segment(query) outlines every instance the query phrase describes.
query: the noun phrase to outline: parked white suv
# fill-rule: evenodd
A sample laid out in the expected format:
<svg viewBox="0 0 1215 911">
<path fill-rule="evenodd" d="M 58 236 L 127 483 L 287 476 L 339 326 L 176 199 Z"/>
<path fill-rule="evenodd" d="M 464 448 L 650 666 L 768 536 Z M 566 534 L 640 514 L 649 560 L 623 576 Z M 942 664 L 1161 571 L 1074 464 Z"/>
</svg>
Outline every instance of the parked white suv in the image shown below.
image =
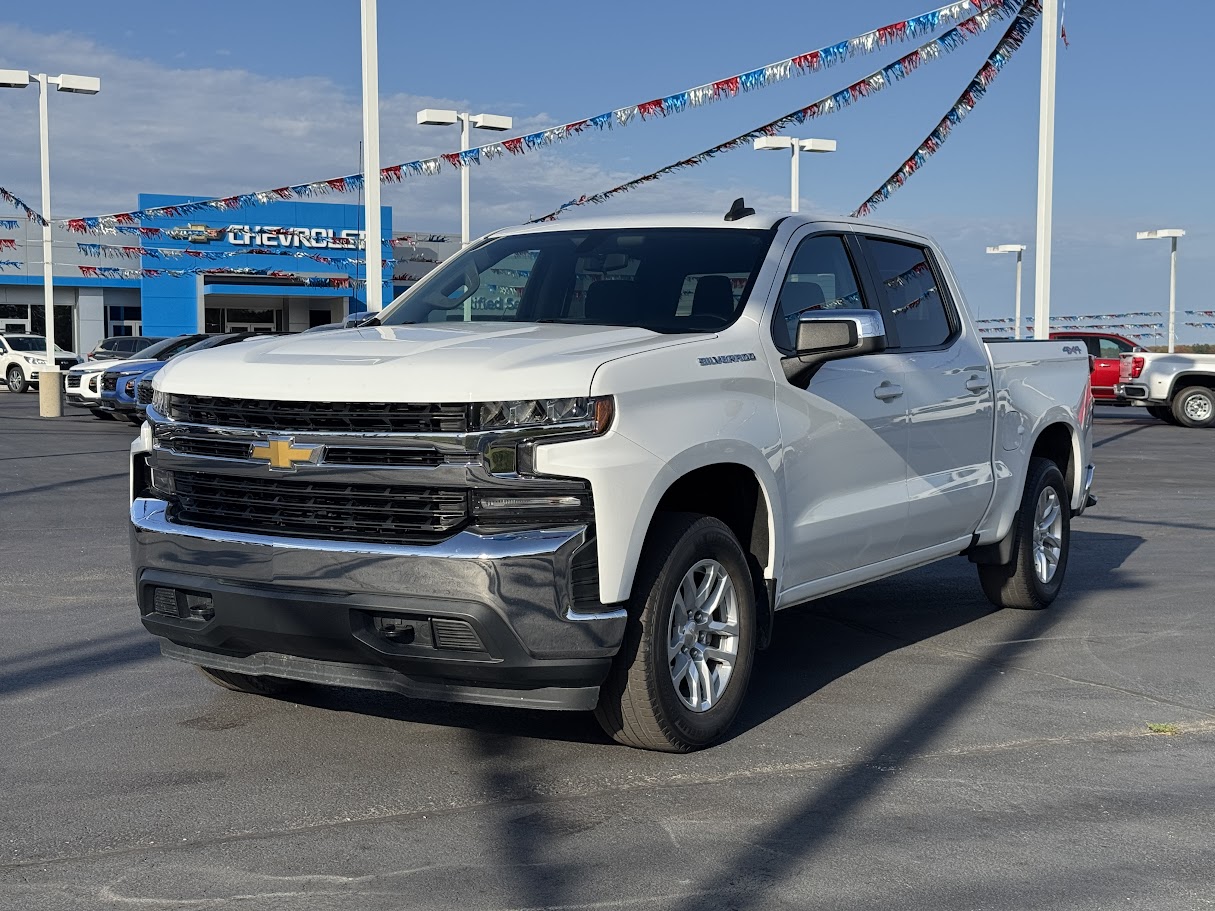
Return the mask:
<svg viewBox="0 0 1215 911">
<path fill-rule="evenodd" d="M 215 683 L 247 692 L 272 694 L 298 680 L 389 690 L 419 697 L 536 708 L 593 710 L 608 733 L 625 744 L 661 750 L 694 750 L 721 737 L 743 702 L 755 651 L 770 641 L 775 611 L 939 560 L 967 554 L 978 566 L 983 591 L 998 606 L 1041 609 L 1057 597 L 1069 558 L 1070 520 L 1090 503 L 1092 401 L 1087 350 L 1069 342 L 982 343 L 943 254 L 925 237 L 859 222 L 756 216 L 739 201 L 727 216 L 608 219 L 508 229 L 483 238 L 434 270 L 373 321 L 356 328 L 245 344 L 176 358 L 157 374 L 148 420 L 132 450 L 131 540 L 139 611 L 166 655 L 199 665 Z"/>
<path fill-rule="evenodd" d="M 37 385 L 39 372 L 46 364 L 47 340 L 42 336 L 26 334 L 0 335 L 0 373 L 11 392 L 22 393 Z M 74 353 L 56 346 L 55 363 L 62 371 L 81 363 L 81 359 Z"/>
</svg>

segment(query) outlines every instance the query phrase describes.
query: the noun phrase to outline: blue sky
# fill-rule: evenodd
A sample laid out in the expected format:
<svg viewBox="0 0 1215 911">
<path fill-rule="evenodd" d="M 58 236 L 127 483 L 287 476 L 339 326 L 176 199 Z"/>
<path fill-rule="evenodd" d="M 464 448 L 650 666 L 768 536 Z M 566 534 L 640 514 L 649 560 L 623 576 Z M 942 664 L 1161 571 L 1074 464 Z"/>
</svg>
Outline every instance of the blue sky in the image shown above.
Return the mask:
<svg viewBox="0 0 1215 911">
<path fill-rule="evenodd" d="M 8 4 L 0 16 L 0 66 L 101 75 L 101 96 L 51 98 L 56 215 L 86 215 L 133 208 L 138 191 L 224 195 L 355 172 L 360 134 L 357 0 L 181 3 L 60 1 L 54 4 Z M 384 165 L 451 150 L 459 143 L 455 129 L 416 128 L 412 113 L 425 105 L 512 114 L 520 131 L 561 123 L 680 90 L 831 43 L 932 8 L 933 0 L 871 0 L 862 4 L 752 0 L 740 16 L 738 4 L 668 2 L 419 4 L 379 0 Z M 1205 276 L 1215 269 L 1215 223 L 1207 162 L 1212 106 L 1205 88 L 1207 46 L 1215 12 L 1199 0 L 1147 5 L 1118 0 L 1069 0 L 1066 19 L 1071 46 L 1059 56 L 1054 309 L 1058 314 L 1153 310 L 1167 306 L 1167 244 L 1133 240 L 1137 228 L 1185 227 L 1179 266 L 1179 309 L 1215 309 Z M 1033 245 L 1040 36 L 1036 32 L 945 147 L 874 218 L 927 230 L 943 242 L 980 317 L 1012 315 L 1012 258 L 985 256 L 986 244 L 1022 242 Z M 911 42 L 832 69 L 660 121 L 575 139 L 555 148 L 484 165 L 473 173 L 474 233 L 521 220 L 664 165 L 822 97 L 913 48 Z M 803 128 L 801 133 L 838 139 L 839 153 L 803 159 L 803 211 L 849 212 L 896 168 L 943 114 L 996 43 L 1001 25 L 876 97 Z M 724 209 L 737 194 L 771 208 L 787 206 L 787 162 L 784 156 L 740 150 L 586 212 Z M 34 93 L 0 92 L 0 183 L 32 202 L 38 198 Z M 458 230 L 458 177 L 451 171 L 386 191 L 398 228 Z M 1210 340 L 1212 333 L 1181 329 L 1181 341 Z M 1032 308 L 1032 272 L 1027 271 L 1026 309 Z"/>
</svg>

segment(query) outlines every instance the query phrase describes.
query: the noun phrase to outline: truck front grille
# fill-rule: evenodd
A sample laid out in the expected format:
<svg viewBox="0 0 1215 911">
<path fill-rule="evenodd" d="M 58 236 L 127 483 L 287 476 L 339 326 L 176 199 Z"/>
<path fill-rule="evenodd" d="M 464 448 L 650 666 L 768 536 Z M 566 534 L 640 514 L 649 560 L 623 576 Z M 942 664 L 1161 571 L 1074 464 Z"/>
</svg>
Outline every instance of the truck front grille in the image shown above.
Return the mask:
<svg viewBox="0 0 1215 911">
<path fill-rule="evenodd" d="M 434 543 L 449 537 L 469 522 L 469 490 L 465 488 L 411 487 L 382 485 L 305 482 L 272 478 L 244 478 L 189 472 L 173 472 L 173 519 L 188 525 L 219 530 L 292 537 L 379 543 Z"/>
<path fill-rule="evenodd" d="M 168 398 L 166 417 L 174 421 L 228 428 L 279 430 L 293 432 L 394 433 L 462 433 L 468 431 L 470 406 L 465 404 L 351 403 L 274 401 L 171 394 Z"/>
<path fill-rule="evenodd" d="M 81 374 L 75 373 L 68 373 L 66 379 L 66 389 L 78 389 L 81 385 Z"/>
<path fill-rule="evenodd" d="M 146 406 L 151 405 L 153 398 L 153 384 L 151 379 L 141 380 L 137 385 L 137 400 L 138 404 Z"/>
<path fill-rule="evenodd" d="M 106 392 L 106 391 L 111 392 L 115 391 L 117 387 L 118 378 L 117 374 L 106 373 L 102 375 L 101 382 L 101 391 Z"/>
</svg>

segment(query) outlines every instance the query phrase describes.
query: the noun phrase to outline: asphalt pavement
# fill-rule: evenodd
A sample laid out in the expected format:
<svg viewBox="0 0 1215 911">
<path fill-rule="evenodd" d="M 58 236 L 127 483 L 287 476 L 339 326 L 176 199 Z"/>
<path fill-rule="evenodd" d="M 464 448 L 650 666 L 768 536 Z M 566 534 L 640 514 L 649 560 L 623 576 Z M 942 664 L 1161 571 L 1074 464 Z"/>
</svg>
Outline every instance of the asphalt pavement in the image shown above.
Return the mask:
<svg viewBox="0 0 1215 911">
<path fill-rule="evenodd" d="M 205 681 L 193 668 L 161 657 L 137 619 L 128 557 L 126 452 L 135 428 L 74 413 L 53 422 L 37 418 L 37 397 L 0 391 L 0 909 L 609 909 L 1199 909 L 1215 907 L 1215 643 L 1209 557 L 1215 514 L 1210 456 L 1215 433 L 1172 428 L 1135 409 L 1100 410 L 1096 428 L 1097 508 L 1074 522 L 1071 560 L 1061 598 L 1045 612 L 994 611 L 983 598 L 972 565 L 958 558 L 779 614 L 774 647 L 760 654 L 745 711 L 725 744 L 686 757 L 640 752 L 607 741 L 589 715 L 432 704 L 389 695 L 316 687 L 284 700 L 232 694 Z"/>
</svg>

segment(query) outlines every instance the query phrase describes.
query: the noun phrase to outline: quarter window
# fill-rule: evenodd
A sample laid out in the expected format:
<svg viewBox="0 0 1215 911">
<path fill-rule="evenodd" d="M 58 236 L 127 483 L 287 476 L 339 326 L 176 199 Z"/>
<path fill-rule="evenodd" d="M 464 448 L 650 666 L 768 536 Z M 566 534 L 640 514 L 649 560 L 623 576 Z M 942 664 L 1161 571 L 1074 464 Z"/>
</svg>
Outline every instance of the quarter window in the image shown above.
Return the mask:
<svg viewBox="0 0 1215 911">
<path fill-rule="evenodd" d="M 900 347 L 910 349 L 938 347 L 946 343 L 953 333 L 953 327 L 938 285 L 936 275 L 925 249 L 915 245 L 868 238 L 866 245 L 870 261 L 877 273 L 876 277 L 886 302 L 885 318 L 893 329 Z"/>
<path fill-rule="evenodd" d="M 798 319 L 804 313 L 835 309 L 860 309 L 864 306 L 853 267 L 841 237 L 836 235 L 817 235 L 803 240 L 797 248 L 780 292 L 772 338 L 779 349 L 793 351 Z"/>
</svg>

